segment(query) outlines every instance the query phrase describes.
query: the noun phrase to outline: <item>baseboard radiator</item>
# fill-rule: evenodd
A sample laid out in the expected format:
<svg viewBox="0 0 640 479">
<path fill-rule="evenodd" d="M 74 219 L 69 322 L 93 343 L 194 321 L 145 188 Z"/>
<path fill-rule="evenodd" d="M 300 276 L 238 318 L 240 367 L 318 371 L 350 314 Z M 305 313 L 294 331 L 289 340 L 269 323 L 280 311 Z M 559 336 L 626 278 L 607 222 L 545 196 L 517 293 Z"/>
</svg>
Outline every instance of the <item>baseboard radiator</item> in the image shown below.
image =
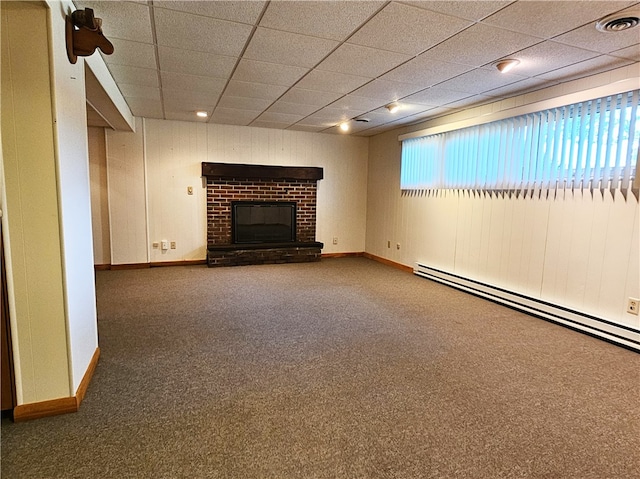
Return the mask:
<svg viewBox="0 0 640 479">
<path fill-rule="evenodd" d="M 415 263 L 414 274 L 505 305 L 524 312 L 589 334 L 640 352 L 640 329 L 620 324 L 557 305 L 524 295 L 430 267 L 421 263 Z"/>
</svg>

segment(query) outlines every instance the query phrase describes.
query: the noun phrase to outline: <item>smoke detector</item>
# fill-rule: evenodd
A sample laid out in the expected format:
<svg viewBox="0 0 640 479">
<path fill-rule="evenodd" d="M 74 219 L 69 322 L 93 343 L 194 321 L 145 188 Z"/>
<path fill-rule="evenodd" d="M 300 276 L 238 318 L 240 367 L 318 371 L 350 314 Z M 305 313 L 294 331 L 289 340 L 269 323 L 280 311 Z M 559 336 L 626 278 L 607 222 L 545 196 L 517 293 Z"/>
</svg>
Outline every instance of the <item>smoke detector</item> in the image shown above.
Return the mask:
<svg viewBox="0 0 640 479">
<path fill-rule="evenodd" d="M 626 10 L 628 11 L 619 12 L 605 17 L 599 20 L 596 24 L 596 30 L 603 32 L 620 32 L 640 25 L 640 10 Z"/>
</svg>

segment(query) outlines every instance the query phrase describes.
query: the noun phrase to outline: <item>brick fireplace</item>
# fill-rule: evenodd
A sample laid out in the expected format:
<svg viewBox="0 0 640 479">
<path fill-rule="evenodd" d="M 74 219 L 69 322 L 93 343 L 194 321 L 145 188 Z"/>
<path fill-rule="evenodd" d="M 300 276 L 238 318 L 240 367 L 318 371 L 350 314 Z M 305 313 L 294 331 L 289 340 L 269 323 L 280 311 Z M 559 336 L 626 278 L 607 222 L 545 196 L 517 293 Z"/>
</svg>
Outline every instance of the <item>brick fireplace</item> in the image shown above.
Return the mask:
<svg viewBox="0 0 640 479">
<path fill-rule="evenodd" d="M 208 247 L 207 262 L 210 267 L 276 263 L 319 261 L 323 244 L 315 241 L 317 181 L 323 178 L 323 168 L 307 167 L 292 167 L 214 163 L 202 162 L 202 174 L 207 180 L 207 237 Z M 250 243 L 235 243 L 232 233 L 232 213 L 234 202 L 240 202 L 258 205 L 262 204 L 276 205 L 280 202 L 284 204 L 295 203 L 295 236 L 292 241 L 278 242 L 257 240 Z"/>
</svg>

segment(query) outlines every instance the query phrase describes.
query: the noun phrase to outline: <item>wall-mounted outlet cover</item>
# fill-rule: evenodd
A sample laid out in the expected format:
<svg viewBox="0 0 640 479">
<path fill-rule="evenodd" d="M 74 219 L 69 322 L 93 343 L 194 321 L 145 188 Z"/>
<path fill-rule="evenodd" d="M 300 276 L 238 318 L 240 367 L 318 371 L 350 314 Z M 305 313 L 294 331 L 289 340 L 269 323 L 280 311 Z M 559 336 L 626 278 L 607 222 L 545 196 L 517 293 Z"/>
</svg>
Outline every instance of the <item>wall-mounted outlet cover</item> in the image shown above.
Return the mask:
<svg viewBox="0 0 640 479">
<path fill-rule="evenodd" d="M 336 245 L 338 244 L 338 237 L 333 237 L 333 244 Z"/>
<path fill-rule="evenodd" d="M 629 297 L 628 299 L 627 308 L 627 312 L 633 314 L 638 315 L 639 313 L 640 303 L 640 299 L 636 298 Z"/>
<path fill-rule="evenodd" d="M 396 246 L 397 250 L 400 250 L 400 243 L 397 243 Z"/>
<path fill-rule="evenodd" d="M 155 249 L 158 249 L 160 246 L 159 241 L 158 243 L 157 241 L 152 243 L 152 247 Z"/>
<path fill-rule="evenodd" d="M 169 242 L 166 240 L 162 240 L 161 243 L 161 249 L 164 250 L 168 250 L 169 248 Z"/>
<path fill-rule="evenodd" d="M 188 185 L 187 190 L 188 195 L 193 195 L 193 186 L 189 186 Z"/>
<path fill-rule="evenodd" d="M 176 243 L 175 241 L 171 241 L 170 245 L 171 247 L 171 249 L 176 249 Z"/>
<path fill-rule="evenodd" d="M 391 248 L 391 242 L 389 239 L 387 242 L 387 248 Z"/>
</svg>

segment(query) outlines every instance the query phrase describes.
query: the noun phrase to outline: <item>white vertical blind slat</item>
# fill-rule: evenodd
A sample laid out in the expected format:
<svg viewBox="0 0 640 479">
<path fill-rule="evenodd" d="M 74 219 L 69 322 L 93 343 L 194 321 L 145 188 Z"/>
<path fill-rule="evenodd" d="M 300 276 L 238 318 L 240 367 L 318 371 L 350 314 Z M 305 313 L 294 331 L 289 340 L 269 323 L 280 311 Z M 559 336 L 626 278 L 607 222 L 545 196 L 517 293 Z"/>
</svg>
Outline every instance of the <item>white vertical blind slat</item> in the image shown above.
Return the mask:
<svg viewBox="0 0 640 479">
<path fill-rule="evenodd" d="M 404 140 L 402 146 L 401 189 L 519 190 L 526 192 L 533 190 L 554 190 L 566 188 L 629 188 L 635 179 L 640 131 L 640 92 L 636 91 L 561 107 L 431 136 Z"/>
</svg>

